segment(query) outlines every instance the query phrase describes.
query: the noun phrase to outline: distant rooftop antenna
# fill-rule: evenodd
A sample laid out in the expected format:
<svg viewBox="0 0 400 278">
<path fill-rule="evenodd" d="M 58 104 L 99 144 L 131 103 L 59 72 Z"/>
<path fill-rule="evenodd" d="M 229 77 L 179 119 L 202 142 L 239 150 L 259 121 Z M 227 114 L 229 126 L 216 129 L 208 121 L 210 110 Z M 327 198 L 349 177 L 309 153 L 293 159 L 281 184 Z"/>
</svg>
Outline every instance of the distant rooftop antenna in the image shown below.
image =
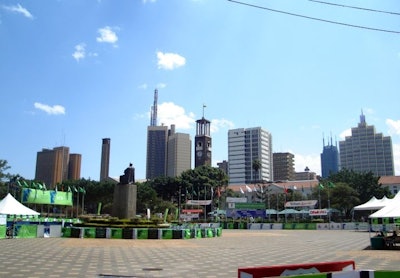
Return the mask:
<svg viewBox="0 0 400 278">
<path fill-rule="evenodd" d="M 155 89 L 154 94 L 154 99 L 153 106 L 151 108 L 151 117 L 150 126 L 157 126 L 157 107 L 158 95 L 158 91 L 159 90 Z"/>
</svg>

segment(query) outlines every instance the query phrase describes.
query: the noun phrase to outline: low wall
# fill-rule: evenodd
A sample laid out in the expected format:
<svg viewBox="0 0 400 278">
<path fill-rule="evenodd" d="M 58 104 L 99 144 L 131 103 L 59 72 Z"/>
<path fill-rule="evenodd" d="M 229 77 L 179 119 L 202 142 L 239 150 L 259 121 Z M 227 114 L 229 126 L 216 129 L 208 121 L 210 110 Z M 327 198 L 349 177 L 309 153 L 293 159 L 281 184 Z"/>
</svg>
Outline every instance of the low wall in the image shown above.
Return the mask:
<svg viewBox="0 0 400 278">
<path fill-rule="evenodd" d="M 116 228 L 82 227 L 66 227 L 62 229 L 62 237 L 79 238 L 97 238 L 120 239 L 179 239 L 202 238 L 220 237 L 222 234 L 222 227 L 209 227 L 189 229 L 190 228 L 177 229 L 155 228 Z"/>
<path fill-rule="evenodd" d="M 220 225 L 225 229 L 243 229 L 258 230 L 273 229 L 278 230 L 282 229 L 299 230 L 352 230 L 369 231 L 369 223 L 333 223 L 335 222 L 327 223 L 258 223 L 236 222 L 231 222 L 224 222 Z M 382 227 L 375 227 L 376 231 L 382 230 Z"/>
</svg>

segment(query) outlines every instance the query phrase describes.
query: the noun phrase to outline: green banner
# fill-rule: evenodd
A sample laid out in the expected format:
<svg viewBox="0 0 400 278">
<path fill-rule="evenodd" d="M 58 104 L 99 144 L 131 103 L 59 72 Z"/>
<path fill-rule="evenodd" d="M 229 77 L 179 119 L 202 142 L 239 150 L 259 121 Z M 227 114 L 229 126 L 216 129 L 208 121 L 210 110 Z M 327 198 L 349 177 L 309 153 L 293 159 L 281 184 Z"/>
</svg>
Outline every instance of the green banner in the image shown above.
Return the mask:
<svg viewBox="0 0 400 278">
<path fill-rule="evenodd" d="M 72 206 L 73 204 L 72 197 L 72 192 L 68 192 L 49 190 L 45 190 L 26 188 L 22 188 L 21 201 L 22 203 L 41 204 L 61 205 Z"/>
<path fill-rule="evenodd" d="M 265 204 L 263 203 L 235 203 L 235 208 L 238 209 L 265 209 Z"/>
</svg>

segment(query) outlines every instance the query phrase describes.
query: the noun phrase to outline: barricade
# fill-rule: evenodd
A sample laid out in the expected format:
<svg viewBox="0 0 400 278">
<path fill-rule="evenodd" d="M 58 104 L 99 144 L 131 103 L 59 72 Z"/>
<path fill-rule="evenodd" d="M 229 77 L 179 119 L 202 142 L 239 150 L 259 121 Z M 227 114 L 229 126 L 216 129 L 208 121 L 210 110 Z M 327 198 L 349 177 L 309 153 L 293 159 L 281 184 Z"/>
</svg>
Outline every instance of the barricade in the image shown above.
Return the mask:
<svg viewBox="0 0 400 278">
<path fill-rule="evenodd" d="M 338 271 L 348 271 L 355 270 L 355 265 L 354 261 L 339 261 L 337 262 L 330 262 L 310 263 L 302 264 L 284 265 L 280 265 L 260 267 L 247 267 L 238 269 L 238 278 L 259 278 L 266 277 L 287 276 L 294 275 L 311 274 L 327 272 Z"/>
</svg>

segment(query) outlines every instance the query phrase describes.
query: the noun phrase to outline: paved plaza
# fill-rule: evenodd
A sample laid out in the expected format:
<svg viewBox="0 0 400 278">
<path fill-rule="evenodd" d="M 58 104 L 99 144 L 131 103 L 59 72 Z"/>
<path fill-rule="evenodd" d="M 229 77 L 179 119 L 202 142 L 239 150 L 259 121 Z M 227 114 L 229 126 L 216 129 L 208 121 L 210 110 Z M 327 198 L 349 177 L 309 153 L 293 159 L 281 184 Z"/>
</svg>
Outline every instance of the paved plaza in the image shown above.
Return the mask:
<svg viewBox="0 0 400 278">
<path fill-rule="evenodd" d="M 345 231 L 289 230 L 223 230 L 221 237 L 213 238 L 165 240 L 95 239 L 64 238 L 4 239 L 0 240 L 0 248 L 2 256 L 0 263 L 0 277 L 138 277 L 237 277 L 237 271 L 239 267 L 305 263 L 329 261 L 354 260 L 357 269 L 390 270 L 400 270 L 400 251 L 367 250 L 370 244 L 368 232 Z"/>
</svg>

